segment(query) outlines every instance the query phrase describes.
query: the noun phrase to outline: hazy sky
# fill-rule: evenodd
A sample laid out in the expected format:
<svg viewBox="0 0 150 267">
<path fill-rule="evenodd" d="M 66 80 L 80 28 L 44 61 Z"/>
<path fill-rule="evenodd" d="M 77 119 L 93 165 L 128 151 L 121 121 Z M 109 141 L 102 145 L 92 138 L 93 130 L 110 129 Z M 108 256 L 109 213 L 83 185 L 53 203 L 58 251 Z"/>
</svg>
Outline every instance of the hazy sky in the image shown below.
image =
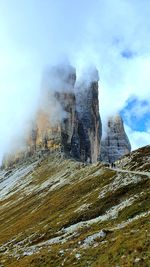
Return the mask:
<svg viewBox="0 0 150 267">
<path fill-rule="evenodd" d="M 1 130 L 0 139 L 0 153 L 3 154 L 3 151 L 8 150 L 14 136 L 20 137 L 25 131 L 25 123 L 35 112 L 40 89 L 42 72 L 46 66 L 52 65 L 66 58 L 77 68 L 78 76 L 86 66 L 95 64 L 99 71 L 100 77 L 100 88 L 99 92 L 101 116 L 103 120 L 112 113 L 121 112 L 126 124 L 126 130 L 129 136 L 133 149 L 143 145 L 149 144 L 150 136 L 150 76 L 149 72 L 150 68 L 150 21 L 149 17 L 150 11 L 150 0 L 56 0 L 0 0 L 0 126 Z"/>
</svg>

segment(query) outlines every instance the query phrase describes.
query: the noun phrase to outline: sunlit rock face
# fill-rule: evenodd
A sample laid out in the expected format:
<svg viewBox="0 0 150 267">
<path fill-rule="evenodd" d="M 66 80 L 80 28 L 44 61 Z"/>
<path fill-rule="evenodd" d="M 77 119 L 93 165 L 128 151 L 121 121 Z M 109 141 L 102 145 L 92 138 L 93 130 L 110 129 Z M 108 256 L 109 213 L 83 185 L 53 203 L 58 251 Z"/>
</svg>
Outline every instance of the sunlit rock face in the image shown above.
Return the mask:
<svg viewBox="0 0 150 267">
<path fill-rule="evenodd" d="M 123 121 L 120 115 L 117 115 L 109 118 L 107 123 L 105 137 L 102 139 L 101 144 L 101 151 L 100 158 L 102 161 L 111 163 L 116 161 L 118 159 L 127 154 L 131 151 L 131 146 L 128 138 L 124 129 Z"/>
<path fill-rule="evenodd" d="M 69 153 L 71 149 L 71 140 L 74 128 L 75 114 L 75 110 L 76 106 L 75 102 L 74 85 L 76 80 L 76 76 L 75 69 L 71 66 L 55 66 L 49 70 L 47 72 L 44 78 L 42 90 L 41 92 L 42 98 L 41 108 L 37 115 L 36 121 L 31 134 L 31 140 L 32 146 L 34 150 L 50 150 L 59 148 L 61 146 L 62 152 Z"/>
<path fill-rule="evenodd" d="M 102 130 L 101 121 L 99 111 L 98 85 L 98 79 L 99 81 L 98 73 L 96 69 L 94 69 L 91 76 L 91 73 L 83 78 L 82 80 L 78 85 L 76 89 L 76 102 L 78 118 L 78 129 L 75 134 L 77 138 L 77 145 L 76 145 L 80 151 L 80 157 L 82 161 L 93 162 L 91 163 L 96 162 L 99 156 L 100 150 L 100 142 Z"/>
<path fill-rule="evenodd" d="M 39 111 L 35 122 L 32 128 L 31 132 L 29 136 L 28 143 L 28 147 L 30 152 L 33 153 L 37 151 L 52 150 L 58 148 L 60 145 L 60 126 L 58 125 L 52 126 L 49 120 L 48 114 L 45 113 L 41 111 Z"/>
<path fill-rule="evenodd" d="M 71 154 L 71 143 L 72 137 L 74 130 L 74 126 L 76 110 L 76 106 L 74 90 L 74 86 L 76 79 L 76 73 L 74 68 L 69 65 L 64 66 L 55 66 L 47 70 L 44 76 L 42 81 L 40 98 L 39 103 L 39 107 L 33 121 L 29 123 L 28 130 L 24 138 L 23 142 L 23 146 L 16 149 L 14 149 L 14 153 L 11 151 L 10 155 L 6 154 L 2 164 L 7 167 L 19 161 L 30 157 L 33 155 L 40 157 L 44 152 L 62 151 L 66 154 Z"/>
</svg>

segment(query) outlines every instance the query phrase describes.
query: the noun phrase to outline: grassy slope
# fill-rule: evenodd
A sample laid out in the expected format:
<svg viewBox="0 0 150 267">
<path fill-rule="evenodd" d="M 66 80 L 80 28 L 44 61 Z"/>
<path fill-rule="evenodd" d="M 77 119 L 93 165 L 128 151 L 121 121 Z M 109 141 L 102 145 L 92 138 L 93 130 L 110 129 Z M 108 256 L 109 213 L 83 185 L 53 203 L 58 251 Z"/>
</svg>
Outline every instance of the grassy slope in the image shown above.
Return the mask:
<svg viewBox="0 0 150 267">
<path fill-rule="evenodd" d="M 127 155 L 123 157 L 122 162 L 122 164 L 119 164 L 126 169 L 134 170 L 145 171 L 150 171 L 150 147 L 149 145 L 138 149 Z"/>
<path fill-rule="evenodd" d="M 0 261 L 2 266 L 18 267 L 31 266 L 37 267 L 40 266 L 94 266 L 129 266 L 150 266 L 149 220 L 150 216 L 148 212 L 149 211 L 150 201 L 149 189 L 150 181 L 147 175 L 137 175 L 126 173 L 118 173 L 114 170 L 110 170 L 98 164 L 92 166 L 69 160 L 64 160 L 57 156 L 51 155 L 41 162 L 38 162 L 31 172 L 25 173 L 24 177 L 18 181 L 5 198 L 1 199 L 0 212 Z M 102 237 L 95 238 L 89 243 L 85 241 L 87 237 L 99 232 L 101 230 L 106 234 Z M 53 241 L 53 244 L 47 244 L 46 241 L 56 237 L 60 238 L 58 242 Z M 95 223 L 91 220 L 95 218 L 99 218 Z M 74 229 L 66 228 L 72 225 Z M 26 164 L 20 168 L 26 168 Z M 17 171 L 14 169 L 11 175 Z M 20 169 L 19 165 L 16 169 Z"/>
</svg>

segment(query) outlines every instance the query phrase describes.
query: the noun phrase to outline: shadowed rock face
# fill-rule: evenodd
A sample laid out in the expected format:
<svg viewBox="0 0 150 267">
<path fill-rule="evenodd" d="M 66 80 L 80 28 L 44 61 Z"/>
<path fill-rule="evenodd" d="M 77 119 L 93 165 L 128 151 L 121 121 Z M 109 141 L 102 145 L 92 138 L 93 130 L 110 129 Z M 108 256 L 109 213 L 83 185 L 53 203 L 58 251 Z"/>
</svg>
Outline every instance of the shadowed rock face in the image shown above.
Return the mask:
<svg viewBox="0 0 150 267">
<path fill-rule="evenodd" d="M 76 102 L 78 118 L 78 122 L 77 129 L 74 134 L 73 139 L 73 153 L 79 155 L 81 160 L 84 161 L 93 162 L 91 163 L 96 162 L 99 156 L 100 150 L 100 141 L 101 137 L 102 129 L 99 111 L 98 88 L 98 74 L 96 69 L 95 72 L 96 74 L 91 77 L 91 81 L 89 82 L 83 81 L 78 87 L 76 91 Z"/>
<path fill-rule="evenodd" d="M 76 116 L 76 105 L 75 96 L 73 92 L 69 92 L 65 93 L 57 93 L 57 96 L 56 96 L 62 108 L 65 113 L 65 117 L 62 120 L 60 124 L 61 134 L 61 141 L 62 151 L 68 155 L 70 155 L 71 151 L 71 145 L 72 137 L 74 132 Z"/>
<path fill-rule="evenodd" d="M 118 159 L 127 154 L 131 151 L 131 146 L 128 138 L 125 132 L 122 118 L 120 117 L 122 116 L 116 115 L 118 116 L 110 117 L 108 120 L 106 130 L 106 134 L 105 138 L 101 141 L 101 151 L 100 158 L 102 161 L 111 163 L 116 161 Z"/>
</svg>

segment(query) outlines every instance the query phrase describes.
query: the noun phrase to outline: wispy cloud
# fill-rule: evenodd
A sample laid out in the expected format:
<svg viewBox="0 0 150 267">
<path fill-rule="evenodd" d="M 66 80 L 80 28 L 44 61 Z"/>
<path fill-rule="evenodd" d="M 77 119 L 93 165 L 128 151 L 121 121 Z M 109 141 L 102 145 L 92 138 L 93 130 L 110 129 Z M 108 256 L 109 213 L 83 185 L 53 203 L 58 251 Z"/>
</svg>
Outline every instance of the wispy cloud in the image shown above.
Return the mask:
<svg viewBox="0 0 150 267">
<path fill-rule="evenodd" d="M 125 125 L 125 129 L 128 135 L 129 137 L 130 135 L 130 141 L 132 145 L 132 150 L 135 150 L 136 148 L 144 146 L 149 144 L 150 136 L 150 131 L 138 131 L 132 130 L 132 128 L 127 125 Z"/>
</svg>

